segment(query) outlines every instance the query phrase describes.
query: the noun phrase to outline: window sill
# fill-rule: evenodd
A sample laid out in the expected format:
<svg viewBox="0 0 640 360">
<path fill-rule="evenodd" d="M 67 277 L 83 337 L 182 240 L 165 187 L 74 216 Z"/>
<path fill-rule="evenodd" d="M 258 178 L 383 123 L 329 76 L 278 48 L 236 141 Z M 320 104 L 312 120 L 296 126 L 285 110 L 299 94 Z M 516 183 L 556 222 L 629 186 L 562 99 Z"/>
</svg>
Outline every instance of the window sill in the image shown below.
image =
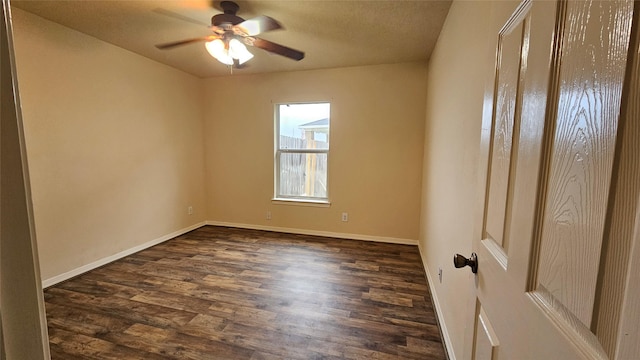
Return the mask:
<svg viewBox="0 0 640 360">
<path fill-rule="evenodd" d="M 331 203 L 329 201 L 321 200 L 301 199 L 279 198 L 273 198 L 271 202 L 275 205 L 290 205 L 297 206 L 320 207 L 330 207 Z"/>
</svg>

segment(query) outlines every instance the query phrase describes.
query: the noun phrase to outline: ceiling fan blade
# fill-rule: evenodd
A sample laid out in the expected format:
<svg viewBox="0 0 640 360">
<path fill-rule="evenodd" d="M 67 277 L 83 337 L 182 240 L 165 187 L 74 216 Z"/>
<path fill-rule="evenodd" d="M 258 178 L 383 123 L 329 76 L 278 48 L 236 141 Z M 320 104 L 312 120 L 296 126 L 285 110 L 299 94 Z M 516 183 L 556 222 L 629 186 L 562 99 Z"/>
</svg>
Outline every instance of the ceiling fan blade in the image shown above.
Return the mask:
<svg viewBox="0 0 640 360">
<path fill-rule="evenodd" d="M 250 36 L 254 36 L 265 32 L 282 28 L 282 26 L 279 22 L 272 18 L 268 16 L 263 15 L 257 17 L 246 20 L 241 23 L 233 27 L 239 29 L 242 33 Z"/>
<path fill-rule="evenodd" d="M 304 58 L 304 52 L 299 51 L 285 46 L 274 43 L 270 41 L 258 38 L 253 41 L 253 46 L 257 47 L 270 52 L 287 57 L 294 60 L 299 61 Z"/>
<path fill-rule="evenodd" d="M 204 37 L 189 39 L 178 41 L 168 43 L 160 44 L 155 45 L 157 48 L 163 50 L 185 45 L 198 42 L 206 42 L 214 40 L 220 37 L 216 36 L 207 36 L 205 37 Z"/>
</svg>

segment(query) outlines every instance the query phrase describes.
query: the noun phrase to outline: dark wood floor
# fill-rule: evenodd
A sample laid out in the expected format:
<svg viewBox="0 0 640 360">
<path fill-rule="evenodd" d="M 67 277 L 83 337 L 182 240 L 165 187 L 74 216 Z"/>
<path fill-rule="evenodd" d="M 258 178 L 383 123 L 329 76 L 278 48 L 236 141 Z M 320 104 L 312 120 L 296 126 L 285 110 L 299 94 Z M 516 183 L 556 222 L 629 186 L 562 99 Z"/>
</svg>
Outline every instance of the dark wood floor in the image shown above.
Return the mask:
<svg viewBox="0 0 640 360">
<path fill-rule="evenodd" d="M 445 357 L 418 249 L 414 246 L 388 244 L 206 226 L 44 290 L 52 359 L 146 359 L 445 359 Z"/>
</svg>

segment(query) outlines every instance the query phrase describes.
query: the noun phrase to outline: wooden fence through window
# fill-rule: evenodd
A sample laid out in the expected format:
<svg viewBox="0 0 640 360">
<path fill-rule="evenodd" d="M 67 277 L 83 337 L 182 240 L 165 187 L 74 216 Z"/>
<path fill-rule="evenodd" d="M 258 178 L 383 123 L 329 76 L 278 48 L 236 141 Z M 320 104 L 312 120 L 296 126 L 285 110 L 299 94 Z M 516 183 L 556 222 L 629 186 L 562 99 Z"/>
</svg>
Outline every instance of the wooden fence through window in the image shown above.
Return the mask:
<svg viewBox="0 0 640 360">
<path fill-rule="evenodd" d="M 321 141 L 304 139 L 280 135 L 280 149 L 300 149 L 301 153 L 295 152 L 281 153 L 280 158 L 280 184 L 279 195 L 292 196 L 327 197 L 327 154 L 305 153 L 303 149 L 324 149 L 328 148 L 328 143 Z"/>
</svg>

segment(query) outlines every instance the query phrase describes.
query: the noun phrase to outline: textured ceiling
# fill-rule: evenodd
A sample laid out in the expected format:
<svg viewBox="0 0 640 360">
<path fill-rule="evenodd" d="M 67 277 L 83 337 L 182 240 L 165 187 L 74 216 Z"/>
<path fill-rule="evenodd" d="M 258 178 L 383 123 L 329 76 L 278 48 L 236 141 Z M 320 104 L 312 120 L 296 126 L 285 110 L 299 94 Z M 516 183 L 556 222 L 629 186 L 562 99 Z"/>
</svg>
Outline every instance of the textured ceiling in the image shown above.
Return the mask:
<svg viewBox="0 0 640 360">
<path fill-rule="evenodd" d="M 368 1 L 360 0 L 338 1 L 312 0 L 254 1 L 236 1 L 240 6 L 237 16 L 247 19 L 260 15 L 268 15 L 279 21 L 285 28 L 265 33 L 259 37 L 306 52 L 305 58 L 298 62 L 254 48 L 248 47 L 255 56 L 244 69 L 234 70 L 234 73 L 256 73 L 303 70 L 417 61 L 425 61 L 429 58 L 449 9 L 450 1 L 422 0 L 380 0 Z M 211 31 L 207 27 L 212 16 L 221 12 L 218 1 L 155 0 L 55 1 L 11 0 L 13 6 L 144 56 L 202 78 L 229 75 L 229 69 L 209 56 L 202 43 L 192 44 L 169 50 L 159 50 L 153 45 L 209 35 Z"/>
</svg>

